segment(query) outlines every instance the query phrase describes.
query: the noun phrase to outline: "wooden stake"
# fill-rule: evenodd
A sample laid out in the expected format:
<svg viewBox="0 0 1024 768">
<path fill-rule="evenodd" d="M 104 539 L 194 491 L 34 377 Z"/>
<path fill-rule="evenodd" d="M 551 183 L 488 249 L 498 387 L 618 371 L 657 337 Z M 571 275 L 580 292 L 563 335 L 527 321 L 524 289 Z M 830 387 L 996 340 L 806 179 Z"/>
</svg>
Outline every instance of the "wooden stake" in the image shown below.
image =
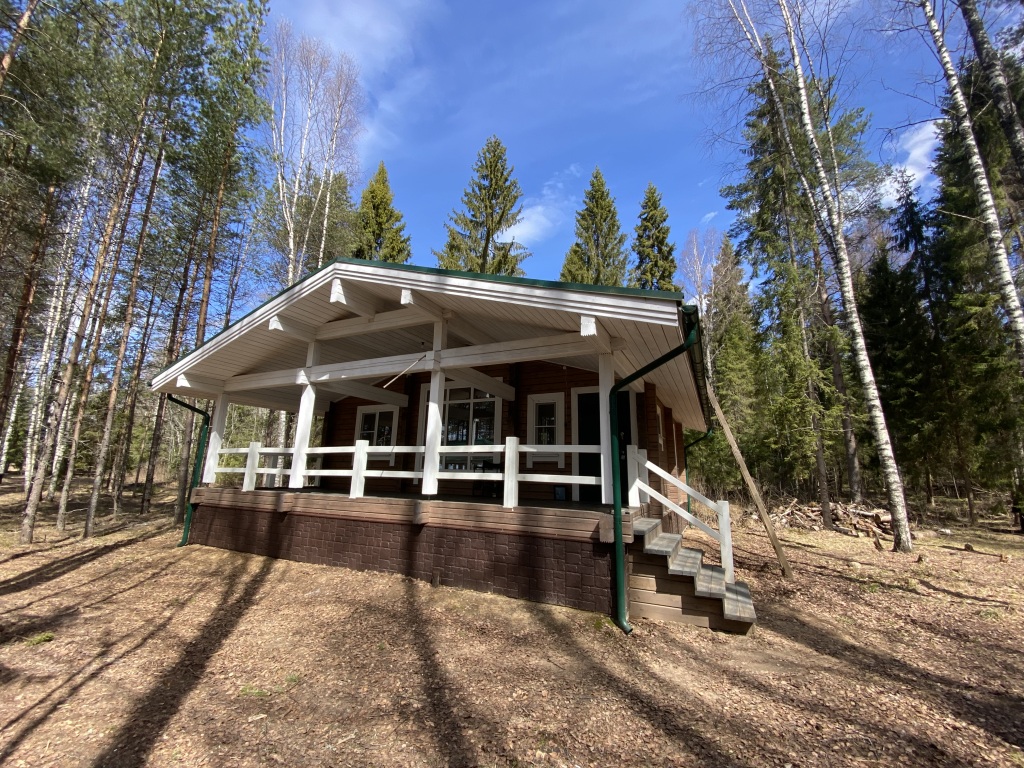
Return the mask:
<svg viewBox="0 0 1024 768">
<path fill-rule="evenodd" d="M 775 532 L 774 526 L 768 515 L 767 510 L 737 444 L 711 385 L 710 381 L 706 383 L 708 396 L 746 485 L 777 556 L 784 578 L 792 578 L 793 572 Z"/>
</svg>

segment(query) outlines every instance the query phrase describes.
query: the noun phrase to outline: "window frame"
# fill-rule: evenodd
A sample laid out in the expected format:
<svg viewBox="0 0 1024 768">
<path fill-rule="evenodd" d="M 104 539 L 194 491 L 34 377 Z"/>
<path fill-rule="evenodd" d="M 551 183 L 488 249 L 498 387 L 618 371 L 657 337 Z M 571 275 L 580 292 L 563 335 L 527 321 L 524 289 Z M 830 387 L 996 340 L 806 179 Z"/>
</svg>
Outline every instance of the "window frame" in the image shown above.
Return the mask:
<svg viewBox="0 0 1024 768">
<path fill-rule="evenodd" d="M 555 404 L 555 445 L 565 445 L 565 392 L 553 392 L 527 395 L 527 444 L 538 445 L 533 442 L 537 425 L 537 406 L 543 404 Z M 526 458 L 526 466 L 531 469 L 534 463 L 550 463 L 557 462 L 559 469 L 565 469 L 565 454 L 560 451 L 550 453 L 527 453 Z"/>
<path fill-rule="evenodd" d="M 417 446 L 425 446 L 425 439 L 426 421 L 429 397 L 429 382 L 425 382 L 421 386 L 419 413 L 417 420 Z M 447 431 L 446 426 L 447 407 L 449 403 L 448 393 L 452 389 L 467 388 L 466 384 L 453 381 L 445 381 L 441 406 L 442 416 L 442 446 L 447 446 L 445 440 Z M 494 445 L 502 445 L 502 398 L 494 394 L 487 400 L 495 403 L 495 417 L 494 434 L 497 441 Z M 445 460 L 460 457 L 458 453 L 442 454 L 440 463 L 441 471 L 460 471 L 456 470 L 445 469 L 444 464 Z M 424 454 L 416 454 L 416 471 L 422 471 Z M 490 454 L 491 462 L 498 463 L 501 459 L 501 453 Z M 481 388 L 469 386 L 471 391 L 470 404 L 477 400 L 472 397 L 473 391 Z M 469 465 L 469 454 L 461 454 Z M 485 457 L 489 454 L 471 454 L 475 456 Z M 469 445 L 475 445 L 470 441 Z M 498 381 L 502 380 L 499 376 Z M 472 437 L 472 428 L 470 433 Z"/>
<path fill-rule="evenodd" d="M 361 405 L 356 408 L 355 429 L 353 445 L 360 439 L 361 427 L 364 415 L 371 413 L 378 415 L 383 412 L 391 412 L 393 416 L 390 447 L 396 446 L 399 420 L 399 405 L 375 404 L 373 405 Z M 371 443 L 368 450 L 368 458 L 375 460 L 388 460 L 391 466 L 395 465 L 396 454 L 392 452 L 385 454 L 379 451 L 374 451 L 375 443 Z M 374 431 L 376 436 L 377 423 L 376 419 Z"/>
</svg>

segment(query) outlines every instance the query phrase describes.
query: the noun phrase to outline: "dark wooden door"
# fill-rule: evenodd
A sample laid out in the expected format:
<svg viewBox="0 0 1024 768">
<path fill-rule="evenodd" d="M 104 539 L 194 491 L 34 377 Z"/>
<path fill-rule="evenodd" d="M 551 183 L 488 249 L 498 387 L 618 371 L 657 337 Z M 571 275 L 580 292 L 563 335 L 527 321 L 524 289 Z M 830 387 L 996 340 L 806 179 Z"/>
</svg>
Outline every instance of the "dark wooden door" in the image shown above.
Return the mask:
<svg viewBox="0 0 1024 768">
<path fill-rule="evenodd" d="M 600 397 L 598 393 L 582 393 L 577 395 L 577 400 L 575 404 L 577 416 L 578 445 L 600 445 Z M 626 448 L 633 440 L 631 425 L 630 392 L 619 392 L 617 398 L 618 411 L 620 475 L 624 484 L 626 477 Z M 579 454 L 579 474 L 583 476 L 600 476 L 600 456 L 596 454 Z M 588 486 L 580 485 L 580 502 L 601 504 L 601 486 Z"/>
</svg>

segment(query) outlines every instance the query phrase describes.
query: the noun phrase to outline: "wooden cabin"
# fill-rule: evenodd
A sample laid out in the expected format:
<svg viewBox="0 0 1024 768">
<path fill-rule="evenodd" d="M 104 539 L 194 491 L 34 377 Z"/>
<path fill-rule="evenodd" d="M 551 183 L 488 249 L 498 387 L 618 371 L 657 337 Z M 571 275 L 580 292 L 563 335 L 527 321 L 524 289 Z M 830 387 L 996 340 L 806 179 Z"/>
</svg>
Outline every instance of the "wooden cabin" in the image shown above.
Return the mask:
<svg viewBox="0 0 1024 768">
<path fill-rule="evenodd" d="M 434 582 L 608 613 L 616 610 L 616 582 L 628 586 L 628 614 L 745 632 L 755 620 L 748 590 L 734 579 L 728 502 L 713 502 L 686 484 L 684 430 L 707 431 L 709 422 L 698 314 L 675 293 L 569 284 L 339 258 L 282 292 L 155 377 L 153 390 L 214 402 L 201 485 L 192 491 L 188 542 L 323 564 L 401 573 Z M 228 445 L 223 438 L 231 404 L 265 407 L 295 414 L 289 445 Z"/>
</svg>

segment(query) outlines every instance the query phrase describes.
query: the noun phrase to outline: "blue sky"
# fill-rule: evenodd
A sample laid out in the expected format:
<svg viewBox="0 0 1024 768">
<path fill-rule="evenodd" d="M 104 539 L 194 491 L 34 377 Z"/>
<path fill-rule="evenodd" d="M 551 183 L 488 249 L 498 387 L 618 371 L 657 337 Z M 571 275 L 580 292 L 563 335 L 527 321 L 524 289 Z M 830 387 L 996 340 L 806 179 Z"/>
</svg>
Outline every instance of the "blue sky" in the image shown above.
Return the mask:
<svg viewBox="0 0 1024 768">
<path fill-rule="evenodd" d="M 630 236 L 647 182 L 652 182 L 661 190 L 678 252 L 691 229 L 710 225 L 725 230 L 731 217 L 717 191 L 742 159 L 732 145 L 709 146 L 709 131 L 719 125 L 718 106 L 694 95 L 702 85 L 685 4 L 659 0 L 575 0 L 511 3 L 459 0 L 275 0 L 271 17 L 286 16 L 300 32 L 317 35 L 358 62 L 367 99 L 359 151 L 363 176 L 357 190 L 383 159 L 412 241 L 414 263 L 435 266 L 432 250 L 444 244 L 444 222 L 460 201 L 478 151 L 493 133 L 504 142 L 524 194 L 524 218 L 515 235 L 534 253 L 523 265 L 529 277 L 556 280 L 573 235 L 574 215 L 594 167 L 599 165 L 616 200 L 621 222 Z M 918 37 L 911 34 L 879 36 L 860 54 L 851 76 L 850 102 L 865 106 L 873 117 L 868 140 L 873 158 L 907 166 L 924 182 L 934 138 L 928 120 L 934 117 L 937 67 Z"/>
</svg>

